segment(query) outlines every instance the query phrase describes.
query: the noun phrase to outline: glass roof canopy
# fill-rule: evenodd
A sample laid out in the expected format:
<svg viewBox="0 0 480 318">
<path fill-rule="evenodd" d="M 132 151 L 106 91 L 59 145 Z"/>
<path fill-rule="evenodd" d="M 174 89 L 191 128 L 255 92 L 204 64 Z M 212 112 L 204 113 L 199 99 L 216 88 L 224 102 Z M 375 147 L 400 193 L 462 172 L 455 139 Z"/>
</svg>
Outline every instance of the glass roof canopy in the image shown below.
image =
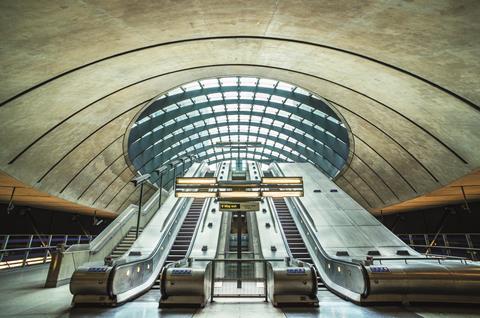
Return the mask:
<svg viewBox="0 0 480 318">
<path fill-rule="evenodd" d="M 157 98 L 142 112 L 131 128 L 128 143 L 129 158 L 139 172 L 152 174 L 152 182 L 156 182 L 156 176 L 152 172 L 157 168 L 175 160 L 192 154 L 200 160 L 206 160 L 211 164 L 225 160 L 255 160 L 263 163 L 276 162 L 310 162 L 332 178 L 337 175 L 347 161 L 349 150 L 348 131 L 337 115 L 322 99 L 303 89 L 280 81 L 253 77 L 223 77 L 196 81 L 178 87 Z M 220 144 L 249 144 L 253 146 L 241 148 L 218 146 Z M 185 166 L 191 165 L 191 159 L 186 159 Z"/>
</svg>

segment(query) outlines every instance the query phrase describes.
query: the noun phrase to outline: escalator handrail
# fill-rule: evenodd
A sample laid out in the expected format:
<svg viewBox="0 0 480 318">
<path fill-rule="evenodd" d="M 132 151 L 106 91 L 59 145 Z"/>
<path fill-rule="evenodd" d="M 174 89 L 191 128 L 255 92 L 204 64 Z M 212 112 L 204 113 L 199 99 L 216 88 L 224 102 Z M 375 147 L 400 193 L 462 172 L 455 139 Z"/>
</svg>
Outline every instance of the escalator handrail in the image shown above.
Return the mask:
<svg viewBox="0 0 480 318">
<path fill-rule="evenodd" d="M 128 266 L 132 266 L 152 260 L 156 255 L 159 251 L 167 238 L 167 233 L 171 231 L 173 227 L 176 223 L 175 218 L 171 218 L 168 222 L 168 224 L 163 232 L 163 236 L 149 255 L 142 258 L 138 258 L 132 261 L 128 261 L 121 263 L 115 263 L 111 272 L 111 276 L 113 277 L 108 285 L 108 294 L 113 295 L 113 285 L 114 277 L 116 273 L 120 268 Z M 193 201 L 192 199 L 188 198 L 182 198 L 177 201 L 171 211 L 176 211 L 172 215 L 178 216 L 182 214 L 181 211 L 187 210 L 190 205 L 189 203 Z M 193 175 L 195 176 L 205 167 L 206 163 L 202 162 L 195 171 Z M 181 227 L 181 222 L 177 222 L 179 223 L 179 228 Z M 157 267 L 162 265 L 158 264 Z M 141 284 L 137 286 L 134 287 L 141 286 Z"/>
<path fill-rule="evenodd" d="M 88 251 L 92 254 L 95 254 L 101 251 L 106 244 L 110 242 L 111 238 L 121 230 L 121 228 L 135 216 L 138 210 L 138 205 L 131 204 L 126 207 L 120 215 L 116 218 L 98 235 L 92 241 L 87 244 L 75 244 L 69 247 L 66 252 Z M 154 194 L 148 201 L 144 206 L 146 207 L 142 211 L 142 216 L 147 215 L 152 212 L 151 208 L 154 202 L 158 195 Z"/>
<path fill-rule="evenodd" d="M 305 214 L 306 209 L 301 201 L 297 198 L 290 198 L 289 202 L 293 203 L 293 204 L 296 209 L 297 214 L 302 220 L 304 225 L 309 233 L 308 237 L 314 241 L 314 245 L 326 260 L 333 263 L 342 264 L 349 267 L 354 267 L 362 273 L 364 284 L 364 289 L 360 296 L 365 298 L 369 293 L 369 282 L 368 275 L 365 268 L 363 264 L 361 264 L 333 258 L 324 250 L 322 246 L 318 240 L 309 223 L 306 219 Z M 273 161 L 272 166 L 275 168 L 279 175 L 284 175 L 277 163 Z M 332 283 L 341 287 L 347 289 L 346 287 L 339 285 L 332 280 L 331 281 Z M 330 286 L 325 282 L 326 286 L 334 289 L 336 289 Z M 357 292 L 352 291 L 349 289 L 352 292 L 357 294 Z"/>
<path fill-rule="evenodd" d="M 102 231 L 97 237 L 98 238 L 98 242 L 94 239 L 90 244 L 91 248 L 90 249 L 92 254 L 96 254 L 108 243 L 111 236 L 122 226 L 126 223 L 133 217 L 135 216 L 138 211 L 138 205 L 131 205 L 126 209 L 131 208 L 131 209 L 126 217 L 118 221 L 116 225 L 106 231 Z M 156 209 L 153 208 L 155 200 L 159 195 L 154 194 L 144 206 L 141 212 L 142 216 L 152 213 Z"/>
<path fill-rule="evenodd" d="M 303 219 L 303 223 L 307 229 L 307 231 L 310 233 L 309 238 L 314 241 L 315 246 L 325 259 L 330 262 L 338 264 L 342 264 L 349 267 L 354 267 L 362 273 L 364 288 L 362 293 L 360 293 L 360 296 L 365 297 L 369 294 L 369 280 L 368 275 L 365 268 L 363 264 L 332 258 L 323 248 L 317 238 L 315 234 L 310 227 L 310 225 L 306 222 L 304 213 L 306 212 L 305 208 L 301 202 L 298 198 L 293 198 L 292 203 L 295 205 L 300 204 L 301 207 L 296 206 L 299 217 Z M 340 287 L 347 288 L 342 286 Z"/>
</svg>

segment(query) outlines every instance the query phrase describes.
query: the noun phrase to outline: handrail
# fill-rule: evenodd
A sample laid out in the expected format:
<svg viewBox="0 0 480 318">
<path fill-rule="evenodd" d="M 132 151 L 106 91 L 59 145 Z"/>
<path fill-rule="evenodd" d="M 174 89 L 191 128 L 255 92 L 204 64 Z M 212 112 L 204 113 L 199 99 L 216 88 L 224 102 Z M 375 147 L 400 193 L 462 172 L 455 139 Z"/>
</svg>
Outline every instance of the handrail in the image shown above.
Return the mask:
<svg viewBox="0 0 480 318">
<path fill-rule="evenodd" d="M 9 235 L 0 235 L 1 246 L 0 253 L 0 270 L 21 267 L 28 265 L 48 263 L 50 259 L 53 250 L 58 250 L 58 245 L 51 245 L 57 243 L 65 245 L 66 247 L 76 245 L 83 240 L 91 241 L 93 235 L 85 235 L 79 234 L 75 235 L 63 234 L 13 234 Z M 40 243 L 40 246 L 31 246 L 38 243 Z M 43 242 L 42 238 L 46 239 L 47 242 Z M 41 252 L 41 256 L 37 254 Z M 15 247 L 10 248 L 12 245 Z"/>
<path fill-rule="evenodd" d="M 346 261 L 341 259 L 337 259 L 333 258 L 326 253 L 325 251 L 318 240 L 315 236 L 316 235 L 308 235 L 314 240 L 317 245 L 318 249 L 322 251 L 325 254 L 326 258 L 336 262 L 338 262 L 346 264 L 355 264 L 356 266 L 356 263 Z M 293 199 L 297 199 L 290 201 L 295 205 L 301 205 L 301 208 L 296 207 L 297 212 L 301 212 L 306 211 L 306 209 L 301 202 L 299 202 L 298 198 L 293 198 Z M 271 163 L 277 166 L 277 170 L 281 171 L 276 162 Z M 311 225 L 309 223 L 305 223 L 307 227 Z M 313 229 L 309 229 L 310 233 L 315 233 L 311 231 Z M 300 217 L 303 213 L 298 213 Z M 292 198 L 288 198 L 291 199 L 292 199 Z"/>
<path fill-rule="evenodd" d="M 310 214 L 306 209 L 301 200 L 296 200 L 296 203 L 300 205 L 302 210 L 302 212 L 303 210 L 306 217 L 307 217 L 310 223 L 310 226 L 312 226 L 316 233 L 318 230 L 314 221 Z"/>
<path fill-rule="evenodd" d="M 284 261 L 284 259 L 276 258 L 272 258 L 252 259 L 232 259 L 214 258 L 192 258 L 192 261 L 205 262 L 205 261 L 222 262 L 275 262 Z"/>
<path fill-rule="evenodd" d="M 88 248 L 92 254 L 96 254 L 108 243 L 110 238 L 135 215 L 138 210 L 138 206 L 131 204 L 124 210 L 125 212 L 120 214 L 120 216 L 118 217 L 104 229 L 88 246 Z M 140 213 L 143 215 L 147 215 L 153 211 L 152 206 L 159 194 L 155 193 L 148 201 L 145 205 L 145 209 Z M 117 221 L 119 217 L 120 219 Z M 161 191 L 161 189 L 158 190 Z"/>
<path fill-rule="evenodd" d="M 458 235 L 462 236 L 469 235 L 480 235 L 480 232 L 462 233 L 454 232 L 448 233 L 450 232 L 440 232 L 440 235 Z M 398 233 L 397 236 L 402 235 L 431 235 L 433 236 L 437 233 Z"/>
<path fill-rule="evenodd" d="M 430 248 L 432 249 L 437 248 L 449 250 L 458 250 L 473 251 L 480 252 L 480 248 L 459 247 L 455 246 L 443 246 L 433 245 L 435 246 L 425 245 L 409 244 L 409 246 L 414 247 L 421 247 Z M 430 253 L 429 255 L 431 255 Z"/>
<path fill-rule="evenodd" d="M 287 204 L 294 208 L 296 210 L 296 214 L 301 220 L 300 225 L 304 226 L 308 239 L 311 240 L 312 247 L 315 247 L 315 251 L 320 254 L 313 254 L 317 257 L 321 256 L 327 261 L 331 263 L 347 267 L 354 268 L 359 272 L 363 279 L 363 285 L 362 292 L 355 291 L 351 289 L 341 285 L 332 279 L 326 271 L 322 267 L 317 269 L 322 271 L 330 282 L 326 282 L 323 278 L 326 286 L 334 291 L 334 292 L 339 293 L 356 301 L 360 301 L 360 299 L 355 299 L 351 296 L 347 296 L 346 292 L 355 294 L 362 298 L 367 296 L 369 292 L 369 282 L 364 265 L 360 263 L 356 263 L 333 258 L 325 251 L 315 235 L 313 230 L 305 215 L 304 216 L 305 207 L 298 202 L 301 201 L 297 198 L 287 198 L 291 200 L 286 200 Z M 275 161 L 271 164 L 279 175 L 283 175 L 280 168 Z M 343 292 L 338 291 L 337 289 L 343 289 Z M 295 215 L 293 212 L 292 215 L 295 219 Z M 336 286 L 331 286 L 330 284 L 334 284 Z"/>
<path fill-rule="evenodd" d="M 39 247 L 30 247 L 18 248 L 6 249 L 2 249 L 1 248 L 0 253 L 4 253 L 22 251 L 26 251 L 43 250 L 47 249 L 56 250 L 57 248 L 57 246 L 41 246 Z"/>
<path fill-rule="evenodd" d="M 165 241 L 170 240 L 174 234 L 172 231 L 175 225 L 182 226 L 178 219 L 186 216 L 186 213 L 182 213 L 179 211 L 185 211 L 189 205 L 193 200 L 189 198 L 180 198 L 175 204 L 171 212 L 175 209 L 175 213 L 170 213 L 168 214 L 177 216 L 168 220 L 165 220 L 164 224 L 169 223 L 161 229 L 164 234 L 150 254 L 145 257 L 135 259 L 131 261 L 127 259 L 119 259 L 119 262 L 114 262 L 111 277 L 108 286 L 108 294 L 117 296 L 117 301 L 123 301 L 143 291 L 150 286 L 150 280 L 153 284 L 155 276 L 152 281 L 152 275 L 145 277 L 134 286 L 129 286 L 129 290 L 120 290 L 115 293 L 114 288 L 115 274 L 122 270 L 124 268 L 131 268 L 138 265 L 146 263 L 148 264 L 152 263 L 152 273 L 157 271 L 158 267 L 161 266 L 160 259 L 163 254 L 160 255 L 159 251 L 163 248 L 165 243 L 170 244 Z M 203 161 L 198 167 L 193 174 L 195 176 L 207 165 Z M 123 294 L 123 298 L 119 299 L 119 295 Z"/>
</svg>

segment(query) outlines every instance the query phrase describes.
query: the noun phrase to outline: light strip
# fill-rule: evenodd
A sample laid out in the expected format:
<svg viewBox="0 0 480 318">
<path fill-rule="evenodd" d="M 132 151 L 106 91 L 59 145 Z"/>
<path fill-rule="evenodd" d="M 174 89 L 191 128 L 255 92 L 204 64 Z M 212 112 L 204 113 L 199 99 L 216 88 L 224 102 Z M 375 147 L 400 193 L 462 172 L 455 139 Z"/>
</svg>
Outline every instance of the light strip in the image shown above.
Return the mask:
<svg viewBox="0 0 480 318">
<path fill-rule="evenodd" d="M 256 191 L 228 191 L 224 192 L 219 192 L 218 194 L 220 198 L 259 198 L 260 196 L 260 192 Z"/>
<path fill-rule="evenodd" d="M 302 197 L 304 196 L 304 192 L 302 191 L 264 191 L 263 193 L 262 191 L 262 196 L 265 197 L 281 198 L 282 197 Z"/>
<path fill-rule="evenodd" d="M 303 184 L 303 180 L 302 177 L 269 177 L 265 178 L 262 178 L 262 184 Z"/>
<path fill-rule="evenodd" d="M 176 183 L 179 184 L 185 185 L 186 184 L 193 184 L 197 185 L 208 184 L 214 184 L 218 181 L 217 180 L 216 178 L 204 178 L 200 177 L 196 178 L 182 177 L 177 177 L 176 179 Z"/>
<path fill-rule="evenodd" d="M 179 197 L 198 198 L 203 198 L 216 197 L 216 192 L 176 192 L 175 195 L 175 197 Z"/>
</svg>

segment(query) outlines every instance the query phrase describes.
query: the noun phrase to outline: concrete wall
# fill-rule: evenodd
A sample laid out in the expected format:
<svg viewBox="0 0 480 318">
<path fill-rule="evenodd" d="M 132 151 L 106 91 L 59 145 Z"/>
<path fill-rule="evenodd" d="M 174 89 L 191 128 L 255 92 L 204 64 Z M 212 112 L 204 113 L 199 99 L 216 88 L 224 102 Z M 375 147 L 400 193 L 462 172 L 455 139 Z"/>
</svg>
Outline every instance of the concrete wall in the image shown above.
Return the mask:
<svg viewBox="0 0 480 318">
<path fill-rule="evenodd" d="M 134 175 L 125 159 L 124 138 L 132 119 L 152 98 L 177 85 L 197 79 L 226 75 L 252 75 L 281 80 L 303 87 L 326 99 L 345 119 L 352 133 L 352 163 L 335 182 L 366 209 L 379 208 L 421 195 L 447 184 L 480 167 L 480 112 L 479 57 L 480 5 L 478 1 L 260 1 L 160 1 L 139 3 L 128 1 L 9 1 L 0 2 L 0 24 L 2 84 L 0 88 L 0 117 L 2 121 L 0 169 L 20 180 L 53 195 L 101 209 L 119 211 L 138 200 L 138 194 L 129 181 Z"/>
</svg>

